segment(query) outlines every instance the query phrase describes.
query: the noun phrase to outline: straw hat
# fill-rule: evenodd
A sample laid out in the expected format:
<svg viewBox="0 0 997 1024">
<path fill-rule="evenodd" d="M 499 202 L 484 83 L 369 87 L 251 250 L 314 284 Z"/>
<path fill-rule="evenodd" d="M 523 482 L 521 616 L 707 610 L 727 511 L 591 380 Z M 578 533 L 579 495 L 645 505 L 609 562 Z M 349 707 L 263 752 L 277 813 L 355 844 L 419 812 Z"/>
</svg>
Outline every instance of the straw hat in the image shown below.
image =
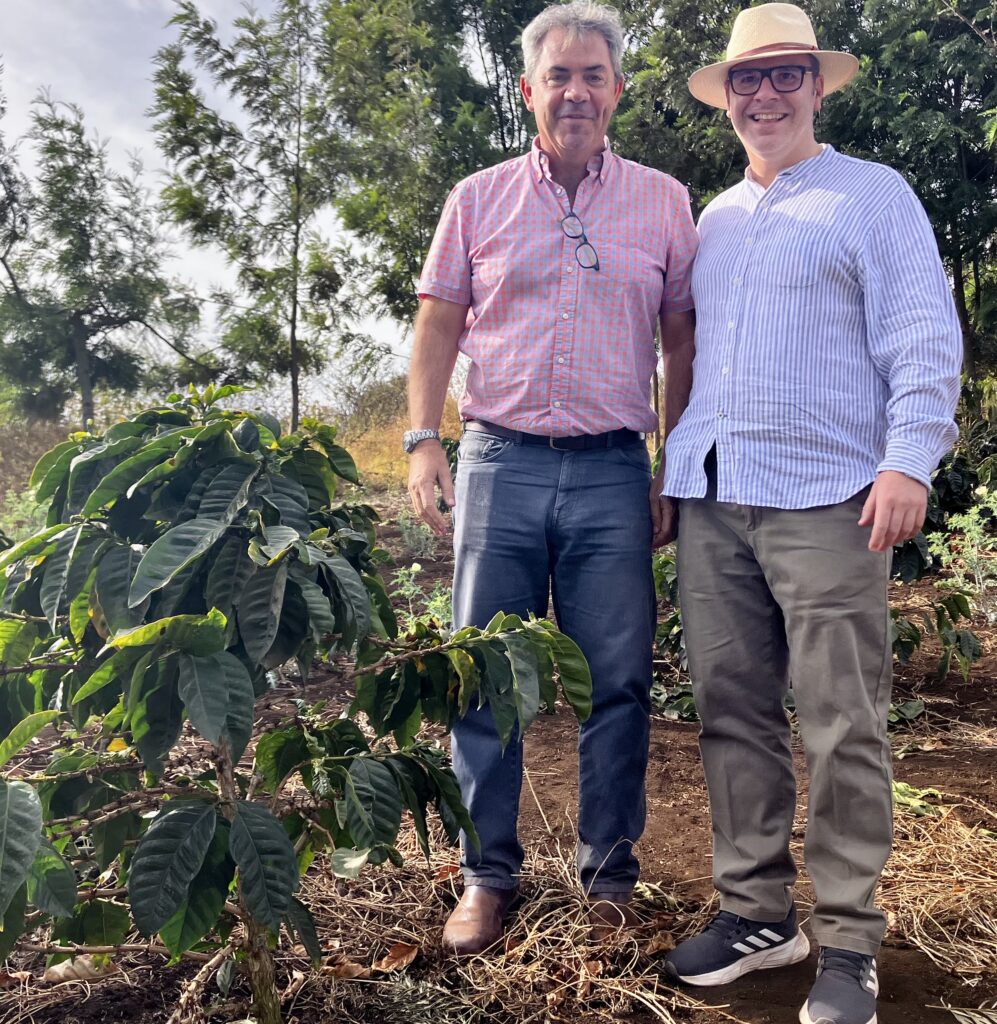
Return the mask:
<svg viewBox="0 0 997 1024">
<path fill-rule="evenodd" d="M 693 96 L 705 103 L 724 109 L 728 107 L 724 89 L 729 68 L 739 63 L 762 58 L 809 55 L 818 59 L 824 80 L 824 95 L 831 93 L 847 84 L 859 69 L 859 62 L 853 55 L 841 52 L 819 50 L 811 21 L 802 9 L 791 3 L 768 3 L 742 10 L 735 20 L 726 54 L 726 60 L 701 68 L 689 78 L 688 87 Z"/>
</svg>

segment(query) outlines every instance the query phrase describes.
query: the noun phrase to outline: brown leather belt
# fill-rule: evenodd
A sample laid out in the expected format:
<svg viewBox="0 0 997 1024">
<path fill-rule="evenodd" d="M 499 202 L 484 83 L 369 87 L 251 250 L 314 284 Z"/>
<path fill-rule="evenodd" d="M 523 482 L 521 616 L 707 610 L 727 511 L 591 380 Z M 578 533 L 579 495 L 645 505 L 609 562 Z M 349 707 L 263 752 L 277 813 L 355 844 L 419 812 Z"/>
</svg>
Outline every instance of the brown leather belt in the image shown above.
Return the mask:
<svg viewBox="0 0 997 1024">
<path fill-rule="evenodd" d="M 644 438 L 641 433 L 625 428 L 618 429 L 601 433 L 559 437 L 529 433 L 510 429 L 487 421 L 477 420 L 469 420 L 464 423 L 465 430 L 483 432 L 511 440 L 516 444 L 542 446 L 561 451 L 591 450 L 633 445 L 641 442 Z"/>
</svg>

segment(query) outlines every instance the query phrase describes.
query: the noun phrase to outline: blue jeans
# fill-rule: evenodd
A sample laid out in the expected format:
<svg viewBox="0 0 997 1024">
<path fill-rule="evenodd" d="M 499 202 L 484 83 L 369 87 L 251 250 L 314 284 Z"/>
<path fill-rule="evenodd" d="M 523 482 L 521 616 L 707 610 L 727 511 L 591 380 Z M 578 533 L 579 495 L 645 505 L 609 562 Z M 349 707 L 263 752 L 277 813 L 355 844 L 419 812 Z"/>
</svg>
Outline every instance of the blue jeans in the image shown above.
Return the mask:
<svg viewBox="0 0 997 1024">
<path fill-rule="evenodd" d="M 652 650 L 656 609 L 650 558 L 649 459 L 643 444 L 599 450 L 561 452 L 469 430 L 461 442 L 454 515 L 455 574 L 453 595 L 455 627 L 486 624 L 497 611 L 545 617 L 551 593 L 558 627 L 578 644 L 588 661 L 593 679 L 593 712 L 579 732 L 579 799 L 577 864 L 583 890 L 625 896 L 638 878 L 639 866 L 632 848 L 644 830 Z M 481 843 L 480 852 L 462 836 L 462 866 L 465 883 L 515 889 L 524 856 L 516 831 L 524 759 L 522 741 L 514 734 L 504 753 L 488 707 L 474 706 L 452 731 L 453 766 Z"/>
</svg>

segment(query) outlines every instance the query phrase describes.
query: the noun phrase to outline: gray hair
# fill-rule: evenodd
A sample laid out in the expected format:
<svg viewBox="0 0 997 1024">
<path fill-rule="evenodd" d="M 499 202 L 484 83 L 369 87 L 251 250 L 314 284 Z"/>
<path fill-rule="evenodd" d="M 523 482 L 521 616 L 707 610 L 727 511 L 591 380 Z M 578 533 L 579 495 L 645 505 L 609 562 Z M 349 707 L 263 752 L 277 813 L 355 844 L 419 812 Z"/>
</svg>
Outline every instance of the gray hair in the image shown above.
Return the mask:
<svg viewBox="0 0 997 1024">
<path fill-rule="evenodd" d="M 623 77 L 621 59 L 624 41 L 622 24 L 618 12 L 612 7 L 589 0 L 573 0 L 565 4 L 555 4 L 545 9 L 531 21 L 524 30 L 522 35 L 525 75 L 528 82 L 533 80 L 547 33 L 555 29 L 562 29 L 565 33 L 565 42 L 570 43 L 589 33 L 597 33 L 603 37 L 607 44 L 614 73 L 618 82 Z"/>
</svg>

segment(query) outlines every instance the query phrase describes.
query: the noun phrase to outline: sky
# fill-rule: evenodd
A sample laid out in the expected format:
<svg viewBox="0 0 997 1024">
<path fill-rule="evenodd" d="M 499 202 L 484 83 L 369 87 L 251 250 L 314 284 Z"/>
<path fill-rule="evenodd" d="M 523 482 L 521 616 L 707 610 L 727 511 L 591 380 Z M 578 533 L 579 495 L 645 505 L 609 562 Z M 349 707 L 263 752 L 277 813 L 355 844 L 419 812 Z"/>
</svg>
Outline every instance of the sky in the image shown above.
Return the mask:
<svg viewBox="0 0 997 1024">
<path fill-rule="evenodd" d="M 88 127 L 106 141 L 113 166 L 123 169 L 130 154 L 141 157 L 150 189 L 157 192 L 162 182 L 163 165 L 146 113 L 154 100 L 152 80 L 153 58 L 158 49 L 175 38 L 175 30 L 167 25 L 176 8 L 173 0 L 0 0 L 0 84 L 7 101 L 7 112 L 0 126 L 8 142 L 23 135 L 29 129 L 31 103 L 41 89 L 49 89 L 54 99 L 75 103 L 83 109 Z M 174 273 L 193 282 L 199 294 L 206 294 L 213 284 L 229 284 L 232 275 L 220 253 L 190 247 L 178 243 Z M 224 27 L 246 9 L 239 0 L 198 0 L 199 11 Z M 376 322 L 363 325 L 373 334 L 403 352 L 405 331 L 392 322 Z M 255 9 L 264 12 L 270 7 L 269 0 L 256 0 Z M 22 151 L 22 167 L 30 169 L 30 151 Z"/>
</svg>

